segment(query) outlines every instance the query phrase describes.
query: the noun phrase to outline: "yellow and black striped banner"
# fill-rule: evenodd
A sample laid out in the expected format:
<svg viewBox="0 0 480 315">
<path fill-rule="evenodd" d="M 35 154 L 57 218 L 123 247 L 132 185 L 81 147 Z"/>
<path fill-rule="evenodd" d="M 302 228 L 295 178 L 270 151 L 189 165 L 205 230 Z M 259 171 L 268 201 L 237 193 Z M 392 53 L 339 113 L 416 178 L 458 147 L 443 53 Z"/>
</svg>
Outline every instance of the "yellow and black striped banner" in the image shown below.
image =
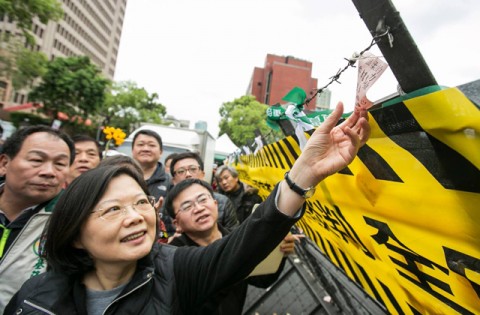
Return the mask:
<svg viewBox="0 0 480 315">
<path fill-rule="evenodd" d="M 480 314 L 480 109 L 457 88 L 450 88 L 411 99 L 369 112 L 373 135 L 349 167 L 320 183 L 315 195 L 307 201 L 307 212 L 298 225 L 317 245 L 323 254 L 366 292 L 393 314 Z M 243 181 L 258 188 L 264 199 L 290 168 L 300 153 L 298 141 L 293 135 L 282 140 L 264 147 L 256 154 L 241 156 L 235 165 Z"/>
</svg>

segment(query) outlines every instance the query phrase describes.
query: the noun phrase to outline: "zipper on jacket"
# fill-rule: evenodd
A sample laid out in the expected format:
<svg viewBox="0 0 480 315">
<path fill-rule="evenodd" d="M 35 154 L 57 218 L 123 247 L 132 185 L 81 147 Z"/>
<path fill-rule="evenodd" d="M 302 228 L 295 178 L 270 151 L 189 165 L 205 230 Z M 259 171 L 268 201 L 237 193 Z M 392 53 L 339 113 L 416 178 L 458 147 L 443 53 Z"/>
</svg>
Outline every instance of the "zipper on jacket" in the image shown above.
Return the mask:
<svg viewBox="0 0 480 315">
<path fill-rule="evenodd" d="M 134 288 L 122 295 L 114 299 L 105 309 L 102 314 L 103 315 L 105 315 L 110 306 L 114 304 L 116 302 L 130 294 L 135 291 L 141 287 L 145 285 L 150 281 L 152 280 L 153 276 L 153 272 L 146 276 L 149 276 L 149 279 L 148 279 Z"/>
<path fill-rule="evenodd" d="M 38 310 L 45 312 L 45 313 L 50 315 L 54 315 L 56 314 L 52 312 L 31 302 L 27 300 L 24 300 L 24 303 Z"/>
<path fill-rule="evenodd" d="M 40 210 L 39 212 L 35 214 L 31 217 L 30 218 L 13 241 L 7 250 L 8 251 L 2 254 L 4 255 L 0 256 L 0 266 L 4 260 L 8 255 L 10 251 L 16 244 L 18 239 L 24 234 L 25 230 L 24 228 L 28 226 L 34 218 L 40 215 L 44 216 L 43 215 L 43 213 L 39 213 L 42 211 Z"/>
</svg>

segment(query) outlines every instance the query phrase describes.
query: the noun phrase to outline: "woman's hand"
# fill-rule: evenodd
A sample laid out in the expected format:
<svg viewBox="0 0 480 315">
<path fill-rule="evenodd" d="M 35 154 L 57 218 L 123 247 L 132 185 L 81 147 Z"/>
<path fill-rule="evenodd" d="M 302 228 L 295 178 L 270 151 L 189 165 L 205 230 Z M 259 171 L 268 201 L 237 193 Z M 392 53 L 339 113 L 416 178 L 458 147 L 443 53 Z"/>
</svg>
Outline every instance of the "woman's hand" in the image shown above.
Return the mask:
<svg viewBox="0 0 480 315">
<path fill-rule="evenodd" d="M 360 147 L 368 140 L 371 131 L 368 121 L 368 115 L 365 109 L 356 108 L 353 114 L 343 122 L 337 126 L 343 112 L 343 103 L 339 102 L 336 108 L 331 114 L 315 131 L 307 142 L 303 151 L 292 167 L 289 173 L 289 178 L 298 186 L 304 189 L 315 186 L 324 179 L 344 168 L 351 163 L 357 154 Z M 286 183 L 282 183 L 280 187 L 280 194 L 278 202 L 278 209 L 286 215 L 293 216 L 305 201 L 301 196 L 290 189 Z"/>
<path fill-rule="evenodd" d="M 339 125 L 336 125 L 340 119 L 343 112 L 343 103 L 339 102 L 337 106 L 330 116 L 317 128 L 308 141 L 302 153 L 295 163 L 290 172 L 290 178 L 300 186 L 304 188 L 317 185 L 320 181 L 344 168 L 351 163 L 357 154 L 359 149 L 368 139 L 370 135 L 370 127 L 366 110 L 355 109 L 354 113 Z"/>
</svg>

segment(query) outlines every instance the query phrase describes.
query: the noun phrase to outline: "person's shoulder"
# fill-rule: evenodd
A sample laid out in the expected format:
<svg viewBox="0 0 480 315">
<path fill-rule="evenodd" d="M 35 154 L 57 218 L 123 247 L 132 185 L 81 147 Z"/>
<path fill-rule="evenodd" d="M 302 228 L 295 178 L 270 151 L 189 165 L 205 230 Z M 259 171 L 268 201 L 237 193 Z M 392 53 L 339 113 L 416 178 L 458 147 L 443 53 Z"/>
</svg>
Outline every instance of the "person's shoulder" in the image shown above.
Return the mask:
<svg viewBox="0 0 480 315">
<path fill-rule="evenodd" d="M 29 279 L 24 283 L 19 291 L 19 296 L 23 299 L 29 296 L 46 297 L 54 297 L 63 294 L 71 284 L 73 280 L 69 277 L 63 274 L 56 273 L 50 271 L 42 273 Z"/>
<path fill-rule="evenodd" d="M 150 253 L 154 260 L 165 260 L 163 261 L 170 259 L 174 255 L 177 248 L 178 247 L 169 244 L 161 243 L 154 243 L 154 244 Z"/>
<path fill-rule="evenodd" d="M 29 278 L 23 285 L 21 289 L 26 291 L 29 290 L 34 289 L 39 286 L 43 286 L 44 284 L 49 282 L 50 279 L 51 281 L 52 275 L 50 272 L 45 272 L 33 277 Z"/>
<path fill-rule="evenodd" d="M 62 194 L 63 194 L 64 190 L 65 189 L 61 189 L 59 193 L 54 197 L 50 200 L 46 202 L 44 208 L 47 213 L 52 212 L 55 207 L 56 204 Z"/>
<path fill-rule="evenodd" d="M 178 247 L 188 246 L 189 245 L 184 235 L 180 235 L 175 237 L 170 241 L 169 245 L 173 246 Z"/>
<path fill-rule="evenodd" d="M 157 162 L 157 167 L 154 173 L 155 176 L 163 179 L 170 182 L 171 180 L 171 174 L 166 172 L 165 166 L 160 162 Z"/>
<path fill-rule="evenodd" d="M 223 201 L 231 200 L 228 197 L 222 194 L 217 192 L 213 192 L 213 195 L 214 199 L 215 199 L 220 202 Z"/>
<path fill-rule="evenodd" d="M 258 195 L 259 189 L 253 186 L 251 186 L 245 183 L 241 183 L 243 184 L 244 193 L 247 195 Z"/>
</svg>

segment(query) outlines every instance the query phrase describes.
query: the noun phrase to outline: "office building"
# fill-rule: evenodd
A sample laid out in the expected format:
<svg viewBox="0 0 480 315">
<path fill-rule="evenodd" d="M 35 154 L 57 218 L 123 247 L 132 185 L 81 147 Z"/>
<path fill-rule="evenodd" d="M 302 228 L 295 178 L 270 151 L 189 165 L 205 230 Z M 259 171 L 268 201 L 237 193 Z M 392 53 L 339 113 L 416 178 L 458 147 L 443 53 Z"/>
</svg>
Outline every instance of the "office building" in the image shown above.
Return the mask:
<svg viewBox="0 0 480 315">
<path fill-rule="evenodd" d="M 88 56 L 94 64 L 96 64 L 106 78 L 113 79 L 115 70 L 127 0 L 59 0 L 62 4 L 64 15 L 63 19 L 56 22 L 51 21 L 45 25 L 35 18 L 31 32 L 34 36 L 36 41 L 35 45 L 32 49 L 43 52 L 51 60 L 57 57 Z M 13 91 L 11 83 L 0 78 L 0 100 L 6 108 L 12 105 L 26 103 L 28 91 Z M 4 17 L 0 22 L 0 33 L 15 35 L 20 33 L 14 23 L 10 23 L 8 17 Z"/>
<path fill-rule="evenodd" d="M 316 106 L 316 110 L 319 111 L 326 110 L 330 109 L 331 99 L 331 91 L 327 88 L 325 88 L 322 92 L 317 95 Z"/>
</svg>

